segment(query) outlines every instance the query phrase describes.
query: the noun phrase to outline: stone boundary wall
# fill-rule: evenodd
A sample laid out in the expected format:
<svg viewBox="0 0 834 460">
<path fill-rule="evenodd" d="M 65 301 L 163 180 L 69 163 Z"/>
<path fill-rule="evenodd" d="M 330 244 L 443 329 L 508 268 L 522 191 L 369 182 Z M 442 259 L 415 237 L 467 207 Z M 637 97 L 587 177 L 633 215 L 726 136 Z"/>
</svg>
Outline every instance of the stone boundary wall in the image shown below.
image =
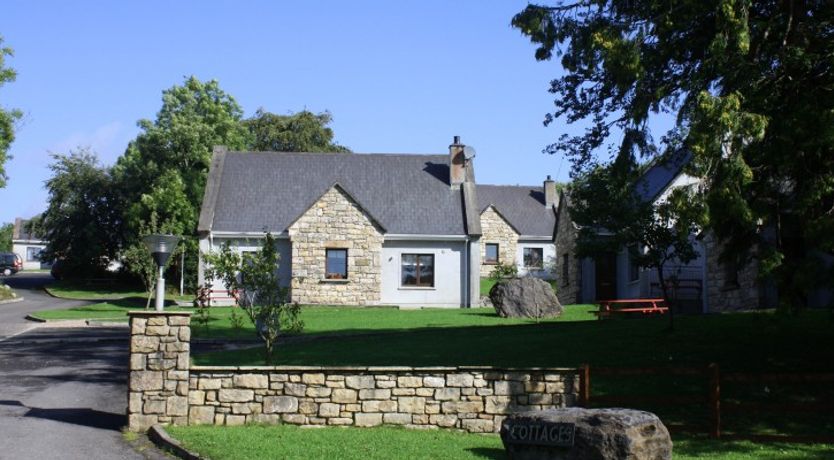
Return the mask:
<svg viewBox="0 0 834 460">
<path fill-rule="evenodd" d="M 572 368 L 503 369 L 486 367 L 362 367 L 275 366 L 217 367 L 179 365 L 179 354 L 173 359 L 171 353 L 188 353 L 188 313 L 154 319 L 153 313 L 131 314 L 131 371 L 128 414 L 130 430 L 145 431 L 153 424 L 177 424 L 240 425 L 248 423 L 285 423 L 301 425 L 359 426 L 398 425 L 414 428 L 451 428 L 474 432 L 498 432 L 505 416 L 513 412 L 571 406 L 577 403 L 578 371 Z"/>
</svg>

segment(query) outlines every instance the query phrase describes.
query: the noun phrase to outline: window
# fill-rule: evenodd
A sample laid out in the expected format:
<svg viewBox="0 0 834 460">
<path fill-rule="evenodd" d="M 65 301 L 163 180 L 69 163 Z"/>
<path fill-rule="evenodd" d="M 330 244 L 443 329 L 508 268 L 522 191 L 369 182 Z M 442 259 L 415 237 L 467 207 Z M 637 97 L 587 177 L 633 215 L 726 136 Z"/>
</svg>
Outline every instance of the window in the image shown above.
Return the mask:
<svg viewBox="0 0 834 460">
<path fill-rule="evenodd" d="M 523 260 L 525 267 L 530 268 L 534 268 L 539 269 L 543 268 L 543 248 L 523 248 Z"/>
<path fill-rule="evenodd" d="M 485 243 L 485 255 L 484 264 L 497 264 L 499 261 L 499 245 L 496 243 Z"/>
<path fill-rule="evenodd" d="M 338 280 L 347 279 L 348 274 L 347 269 L 348 253 L 347 249 L 326 249 L 326 269 L 325 278 Z"/>
<path fill-rule="evenodd" d="M 629 275 L 629 282 L 637 281 L 639 278 L 639 266 L 636 262 L 636 257 L 639 253 L 638 252 L 638 247 L 636 244 L 628 247 Z"/>
<path fill-rule="evenodd" d="M 39 261 L 40 257 L 41 249 L 37 247 L 27 247 L 26 250 L 26 260 L 31 262 L 32 261 Z"/>
<path fill-rule="evenodd" d="M 563 284 L 570 284 L 569 273 L 569 254 L 564 254 L 562 257 L 562 280 Z"/>
<path fill-rule="evenodd" d="M 412 287 L 434 287 L 434 255 L 428 254 L 402 254 L 401 285 Z"/>
</svg>

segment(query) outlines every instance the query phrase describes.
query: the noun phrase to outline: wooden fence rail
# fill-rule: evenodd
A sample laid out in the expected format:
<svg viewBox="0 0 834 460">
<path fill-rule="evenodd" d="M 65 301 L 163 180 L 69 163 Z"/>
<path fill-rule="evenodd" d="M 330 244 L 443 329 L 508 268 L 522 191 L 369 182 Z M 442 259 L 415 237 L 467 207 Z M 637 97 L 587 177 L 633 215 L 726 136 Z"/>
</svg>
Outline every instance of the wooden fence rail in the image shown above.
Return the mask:
<svg viewBox="0 0 834 460">
<path fill-rule="evenodd" d="M 707 379 L 708 390 L 706 395 L 604 395 L 591 396 L 591 367 L 587 364 L 580 366 L 579 384 L 579 404 L 584 407 L 589 407 L 592 401 L 598 404 L 627 406 L 635 403 L 646 403 L 662 406 L 690 404 L 707 405 L 709 412 L 708 435 L 715 439 L 743 439 L 763 441 L 804 442 L 834 442 L 834 435 L 804 435 L 800 436 L 784 435 L 722 434 L 722 412 L 739 414 L 776 413 L 834 413 L 834 403 L 825 402 L 801 403 L 767 403 L 727 400 L 721 400 L 721 383 L 787 384 L 822 383 L 834 382 L 834 373 L 746 373 L 736 372 L 721 374 L 718 364 L 712 363 L 705 367 L 654 367 L 630 368 L 593 367 L 594 376 L 615 377 L 628 377 L 661 375 L 682 376 L 702 376 Z M 689 424 L 679 424 L 668 427 L 676 431 L 702 431 L 703 427 L 698 428 Z"/>
</svg>

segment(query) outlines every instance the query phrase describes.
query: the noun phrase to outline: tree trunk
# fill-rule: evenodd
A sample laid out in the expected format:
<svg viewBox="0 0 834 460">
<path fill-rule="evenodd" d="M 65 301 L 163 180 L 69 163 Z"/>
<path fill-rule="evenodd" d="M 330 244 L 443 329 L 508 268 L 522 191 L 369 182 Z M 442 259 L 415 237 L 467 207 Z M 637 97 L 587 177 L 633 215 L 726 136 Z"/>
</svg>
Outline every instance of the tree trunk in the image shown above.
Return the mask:
<svg viewBox="0 0 834 460">
<path fill-rule="evenodd" d="M 658 278 L 661 288 L 664 300 L 667 302 L 669 317 L 669 330 L 672 331 L 674 330 L 674 306 L 668 303 L 668 290 L 665 281 L 663 266 L 665 265 L 661 264 L 657 267 L 658 273 Z"/>
<path fill-rule="evenodd" d="M 146 304 L 145 310 L 150 310 L 151 298 L 153 291 L 153 286 L 152 285 L 150 290 L 148 290 L 148 294 Z"/>
</svg>

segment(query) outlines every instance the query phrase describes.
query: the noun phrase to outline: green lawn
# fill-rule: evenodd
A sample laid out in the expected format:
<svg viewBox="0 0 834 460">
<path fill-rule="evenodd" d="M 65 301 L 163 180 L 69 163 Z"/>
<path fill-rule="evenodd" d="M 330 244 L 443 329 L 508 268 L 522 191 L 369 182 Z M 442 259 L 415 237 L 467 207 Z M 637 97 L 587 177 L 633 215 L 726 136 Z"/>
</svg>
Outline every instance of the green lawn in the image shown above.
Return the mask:
<svg viewBox="0 0 834 460">
<path fill-rule="evenodd" d="M 147 294 L 142 287 L 134 284 L 127 284 L 113 280 L 61 280 L 46 285 L 45 289 L 50 295 L 61 298 L 69 299 L 92 300 L 115 300 L 136 297 L 146 298 Z M 168 293 L 165 299 L 174 300 L 189 300 L 193 299 L 193 295 L 188 295 L 180 296 L 176 294 Z"/>
<path fill-rule="evenodd" d="M 500 438 L 496 435 L 467 434 L 445 430 L 426 431 L 384 427 L 367 429 L 357 428 L 336 428 L 306 429 L 293 426 L 253 426 L 242 427 L 167 427 L 168 431 L 188 448 L 214 460 L 235 459 L 247 460 L 279 458 L 287 459 L 329 458 L 368 460 L 400 458 L 419 459 L 506 459 Z M 807 445 L 776 443 L 760 444 L 745 441 L 737 442 L 718 442 L 695 438 L 682 438 L 674 441 L 674 458 L 682 460 L 706 458 L 732 460 L 820 459 L 834 457 L 834 445 Z"/>
<path fill-rule="evenodd" d="M 705 403 L 660 406 L 640 401 L 638 396 L 691 395 L 706 399 L 708 379 L 704 376 L 690 377 L 654 376 L 632 377 L 594 377 L 594 366 L 635 367 L 693 366 L 704 368 L 710 362 L 718 363 L 723 372 L 834 372 L 834 325 L 827 311 L 807 311 L 799 316 L 765 312 L 679 317 L 675 331 L 669 332 L 666 318 L 624 318 L 601 321 L 553 321 L 540 323 L 471 326 L 417 327 L 394 334 L 330 338 L 321 340 L 280 345 L 277 352 L 276 364 L 305 365 L 453 366 L 459 365 L 514 367 L 572 367 L 587 363 L 592 366 L 592 395 L 632 395 L 625 405 L 654 412 L 670 425 L 699 425 L 705 433 L 709 415 Z M 788 418 L 778 412 L 744 415 L 729 412 L 723 416 L 723 428 L 726 433 L 761 434 L 825 435 L 834 432 L 834 417 L 822 410 L 815 414 L 791 414 Z M 791 404 L 834 400 L 834 387 L 826 383 L 778 385 L 724 383 L 721 389 L 723 401 Z M 263 361 L 260 347 L 192 356 L 197 365 L 262 365 Z M 568 306 L 566 318 L 588 317 L 588 306 Z M 490 310 L 483 310 L 484 319 L 498 320 Z M 479 315 L 478 309 L 468 314 Z"/>
<path fill-rule="evenodd" d="M 535 320 L 499 318 L 491 308 L 464 309 L 436 309 L 400 310 L 395 308 L 353 307 L 303 307 L 302 318 L 305 324 L 303 334 L 345 334 L 443 328 L 495 326 L 535 324 Z M 46 320 L 85 319 L 127 321 L 126 311 L 144 308 L 145 300 L 141 298 L 128 298 L 120 300 L 104 302 L 87 306 L 56 310 L 44 310 L 33 313 L 32 316 Z M 208 328 L 197 322 L 196 315 L 192 317 L 193 334 L 198 337 L 254 337 L 254 328 L 247 318 L 243 330 L 237 331 L 232 328 L 230 319 L 231 307 L 211 307 Z M 542 320 L 542 324 L 557 321 L 578 321 L 594 319 L 589 312 L 593 307 L 589 305 L 567 307 L 563 316 L 557 319 Z M 195 311 L 191 308 L 166 307 L 167 311 Z"/>
</svg>

